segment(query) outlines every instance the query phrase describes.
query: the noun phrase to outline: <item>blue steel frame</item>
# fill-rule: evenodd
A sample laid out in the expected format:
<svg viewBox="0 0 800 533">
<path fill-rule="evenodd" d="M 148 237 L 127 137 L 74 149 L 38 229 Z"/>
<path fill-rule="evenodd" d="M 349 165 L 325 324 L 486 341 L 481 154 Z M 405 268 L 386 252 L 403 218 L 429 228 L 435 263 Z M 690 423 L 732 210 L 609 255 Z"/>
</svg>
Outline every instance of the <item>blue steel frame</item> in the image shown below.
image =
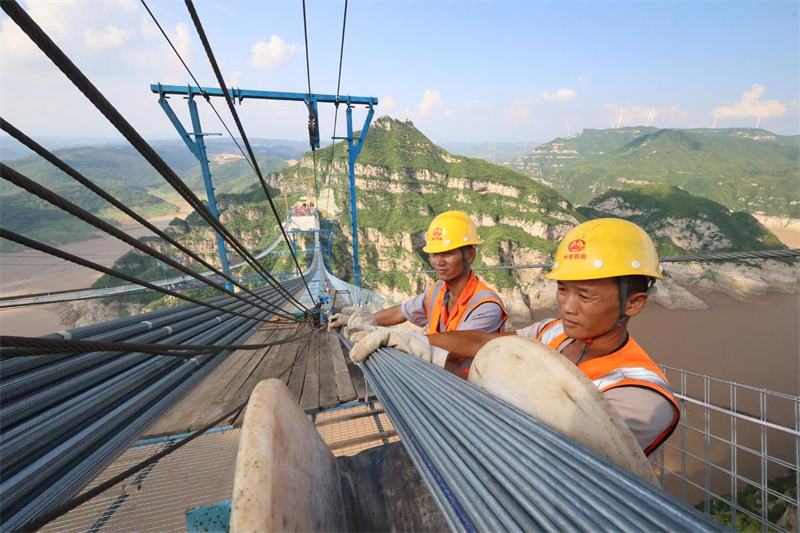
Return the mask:
<svg viewBox="0 0 800 533">
<path fill-rule="evenodd" d="M 316 148 L 320 148 L 320 140 L 317 116 L 317 103 L 334 103 L 337 107 L 341 103 L 346 104 L 347 137 L 333 137 L 334 140 L 347 140 L 348 151 L 350 211 L 352 228 L 354 285 L 360 288 L 361 278 L 358 248 L 357 215 L 354 167 L 368 132 L 374 113 L 374 106 L 378 104 L 378 99 L 374 97 L 342 96 L 318 94 L 246 90 L 235 88 L 226 89 L 231 98 L 241 103 L 245 99 L 261 99 L 304 102 L 309 110 L 309 115 L 313 122 L 312 145 Z M 223 97 L 224 94 L 220 88 L 211 88 L 205 87 L 164 85 L 160 84 L 151 84 L 151 91 L 160 95 L 159 101 L 186 143 L 194 153 L 188 135 L 172 113 L 166 101 L 167 95 L 179 95 L 188 97 L 190 108 L 194 105 L 196 115 L 196 105 L 193 101 L 193 97 L 199 95 L 206 97 Z M 352 110 L 353 105 L 364 105 L 368 107 L 368 113 L 359 136 L 353 137 Z M 209 173 L 206 182 L 207 193 L 210 188 L 209 199 L 214 195 Z M 203 143 L 203 152 L 204 156 L 201 160 L 201 166 L 207 160 Z M 202 142 L 202 133 L 198 133 L 196 138 Z M 198 119 L 195 131 L 200 132 Z M 207 175 L 204 169 L 204 180 Z M 218 235 L 218 245 L 221 240 Z"/>
<path fill-rule="evenodd" d="M 219 214 L 214 191 L 204 139 L 205 135 L 220 135 L 218 134 L 206 134 L 202 132 L 197 106 L 192 95 L 187 98 L 193 129 L 193 133 L 189 134 L 177 117 L 164 94 L 160 94 L 158 102 L 187 146 L 200 163 L 207 197 L 209 210 L 215 218 L 219 221 Z M 224 239 L 219 233 L 215 232 L 218 253 L 223 273 L 230 278 L 229 262 Z M 226 281 L 227 290 L 233 290 L 232 284 Z"/>
</svg>

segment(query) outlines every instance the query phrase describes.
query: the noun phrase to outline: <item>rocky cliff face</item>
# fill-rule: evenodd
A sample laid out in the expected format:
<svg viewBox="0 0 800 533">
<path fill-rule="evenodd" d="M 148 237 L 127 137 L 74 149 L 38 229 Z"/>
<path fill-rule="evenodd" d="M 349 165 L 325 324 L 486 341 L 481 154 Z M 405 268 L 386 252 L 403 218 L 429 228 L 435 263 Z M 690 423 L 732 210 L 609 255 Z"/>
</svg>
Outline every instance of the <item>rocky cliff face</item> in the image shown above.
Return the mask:
<svg viewBox="0 0 800 533">
<path fill-rule="evenodd" d="M 641 225 L 656 242 L 661 256 L 670 255 L 702 254 L 719 252 L 769 250 L 785 248 L 771 232 L 750 215 L 744 212 L 733 213 L 723 206 L 707 199 L 696 197 L 677 187 L 662 185 L 639 185 L 620 190 L 610 190 L 594 199 L 587 207 L 578 209 L 589 218 L 620 217 Z M 664 263 L 664 270 L 670 279 L 659 283 L 655 301 L 669 308 L 701 309 L 707 307 L 701 298 L 693 294 L 694 289 L 723 292 L 737 299 L 744 299 L 771 291 L 800 292 L 800 272 L 797 261 L 749 260 L 736 262 L 710 262 Z"/>
<path fill-rule="evenodd" d="M 548 263 L 560 238 L 583 218 L 562 195 L 520 174 L 485 161 L 451 154 L 431 142 L 410 123 L 383 117 L 374 121 L 355 169 L 361 268 L 369 288 L 402 302 L 426 289 L 435 279 L 427 274 L 386 274 L 392 272 L 428 270 L 427 255 L 422 252 L 427 228 L 433 216 L 449 210 L 459 210 L 468 213 L 477 224 L 484 244 L 479 247 L 478 258 L 473 267 Z M 484 272 L 479 275 L 500 293 L 508 307 L 520 318 L 529 318 L 531 306 L 550 305 L 551 299 L 543 289 L 542 269 L 517 270 Z M 342 145 L 337 145 L 332 165 L 330 148 L 318 151 L 316 161 L 325 161 L 322 174 L 336 192 L 336 204 L 342 206 L 337 237 L 342 244 L 334 252 L 334 265 L 338 266 L 337 276 L 346 277 L 351 272 L 349 199 L 346 192 L 347 176 L 346 152 Z M 285 182 L 313 170 L 313 159 L 307 154 L 298 164 L 275 175 Z"/>
</svg>

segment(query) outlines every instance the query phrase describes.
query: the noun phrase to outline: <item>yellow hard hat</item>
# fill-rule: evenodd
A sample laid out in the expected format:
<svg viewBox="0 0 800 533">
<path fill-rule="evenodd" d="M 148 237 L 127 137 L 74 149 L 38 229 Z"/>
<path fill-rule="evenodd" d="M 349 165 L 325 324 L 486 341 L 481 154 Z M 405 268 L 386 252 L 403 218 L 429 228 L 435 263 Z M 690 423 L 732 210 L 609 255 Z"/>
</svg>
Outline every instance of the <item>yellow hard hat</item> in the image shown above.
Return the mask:
<svg viewBox="0 0 800 533">
<path fill-rule="evenodd" d="M 644 230 L 635 224 L 625 220 L 613 218 L 604 218 L 589 221 L 579 225 L 568 232 L 558 247 L 551 272 L 545 276 L 550 279 L 568 281 L 597 279 L 631 275 L 642 275 L 659 279 L 665 279 L 659 265 L 657 252 L 652 240 Z"/>
<path fill-rule="evenodd" d="M 455 249 L 464 246 L 482 244 L 483 242 L 478 236 L 477 229 L 471 218 L 465 213 L 458 211 L 448 211 L 435 217 L 429 226 L 426 238 L 426 245 L 422 250 L 427 253 L 439 253 Z"/>
</svg>

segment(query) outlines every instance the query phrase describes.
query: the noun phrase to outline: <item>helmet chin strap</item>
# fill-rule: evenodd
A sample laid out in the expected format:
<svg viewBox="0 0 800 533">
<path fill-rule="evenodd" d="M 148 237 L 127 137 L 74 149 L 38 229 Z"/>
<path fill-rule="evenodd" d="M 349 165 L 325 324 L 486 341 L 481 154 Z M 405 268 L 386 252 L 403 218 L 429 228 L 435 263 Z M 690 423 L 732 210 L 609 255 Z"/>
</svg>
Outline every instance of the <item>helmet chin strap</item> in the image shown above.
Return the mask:
<svg viewBox="0 0 800 533">
<path fill-rule="evenodd" d="M 463 269 L 462 273 L 469 273 L 471 266 L 470 262 L 468 261 L 467 246 L 465 246 L 460 248 L 461 250 L 463 263 Z"/>
<path fill-rule="evenodd" d="M 611 333 L 621 326 L 628 317 L 625 313 L 625 307 L 628 293 L 629 277 L 627 276 L 622 276 L 619 281 L 620 285 L 620 315 L 615 325 L 609 330 L 602 334 L 592 338 L 588 338 L 584 340 L 585 344 L 575 364 L 578 365 L 586 353 L 590 345 L 597 339 L 605 336 Z"/>
</svg>

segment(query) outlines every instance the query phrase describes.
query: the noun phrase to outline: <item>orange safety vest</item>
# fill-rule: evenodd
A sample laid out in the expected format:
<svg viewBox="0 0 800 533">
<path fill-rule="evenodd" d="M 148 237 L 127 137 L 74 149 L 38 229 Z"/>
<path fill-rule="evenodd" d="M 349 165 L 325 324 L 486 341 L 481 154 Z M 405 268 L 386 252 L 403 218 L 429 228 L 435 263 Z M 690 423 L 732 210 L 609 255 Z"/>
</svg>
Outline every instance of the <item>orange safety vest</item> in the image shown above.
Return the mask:
<svg viewBox="0 0 800 533">
<path fill-rule="evenodd" d="M 680 416 L 680 411 L 667 379 L 657 366 L 632 337 L 629 337 L 627 343 L 617 351 L 579 364 L 578 368 L 597 386 L 601 393 L 618 387 L 631 386 L 646 388 L 657 392 L 671 403 L 674 411 L 674 417 L 672 423 L 654 442 L 643 450 L 646 456 L 667 440 L 677 427 Z M 557 350 L 568 337 L 564 331 L 561 319 L 556 319 L 543 328 L 536 339 Z"/>
<path fill-rule="evenodd" d="M 439 281 L 427 290 L 425 301 L 425 308 L 427 316 L 428 328 L 427 334 L 440 333 L 440 318 L 445 325 L 446 332 L 459 330 L 462 324 L 466 321 L 474 309 L 483 303 L 492 302 L 500 306 L 503 316 L 503 324 L 497 331 L 502 331 L 508 316 L 506 311 L 497 293 L 479 280 L 472 270 L 467 284 L 461 293 L 451 313 L 448 313 L 447 306 L 443 304 L 448 285 L 445 281 Z"/>
</svg>

